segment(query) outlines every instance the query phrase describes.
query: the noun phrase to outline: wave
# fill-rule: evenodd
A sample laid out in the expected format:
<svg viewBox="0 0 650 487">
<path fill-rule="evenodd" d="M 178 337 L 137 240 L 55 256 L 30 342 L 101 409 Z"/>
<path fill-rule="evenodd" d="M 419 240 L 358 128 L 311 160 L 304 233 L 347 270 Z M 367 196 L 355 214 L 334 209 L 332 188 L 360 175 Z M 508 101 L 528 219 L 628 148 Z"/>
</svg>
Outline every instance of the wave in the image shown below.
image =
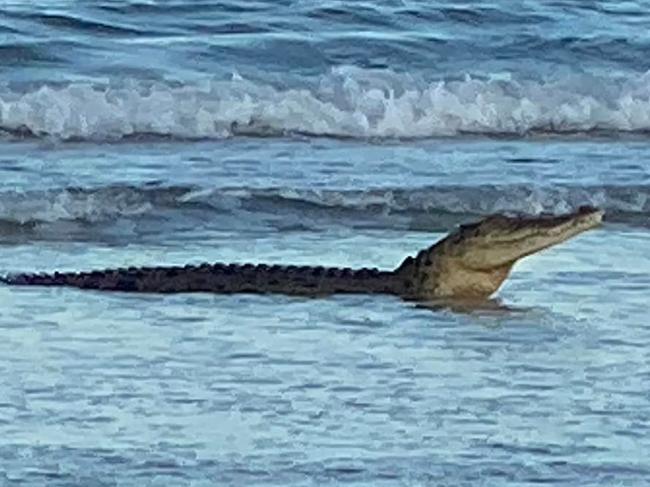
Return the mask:
<svg viewBox="0 0 650 487">
<path fill-rule="evenodd" d="M 606 220 L 636 226 L 648 226 L 650 222 L 650 185 L 624 186 L 563 186 L 544 187 L 521 185 L 452 186 L 409 188 L 379 188 L 364 190 L 322 190 L 275 188 L 228 188 L 206 189 L 188 186 L 111 186 L 96 188 L 70 188 L 23 192 L 0 191 L 0 224 L 5 230 L 46 227 L 71 222 L 88 228 L 90 232 L 124 221 L 137 222 L 150 220 L 149 231 L 163 231 L 171 221 L 174 228 L 214 228 L 220 231 L 257 229 L 270 227 L 276 230 L 325 230 L 340 226 L 361 228 L 444 231 L 457 224 L 492 213 L 562 213 L 586 204 L 601 207 L 606 211 Z"/>
<path fill-rule="evenodd" d="M 628 133 L 647 135 L 650 131 L 650 73 L 622 76 L 599 77 L 577 74 L 551 80 L 518 79 L 508 74 L 482 78 L 450 79 L 431 81 L 409 74 L 344 66 L 335 68 L 325 75 L 296 81 L 271 83 L 246 79 L 234 74 L 231 79 L 189 83 L 134 80 L 111 83 L 76 82 L 56 85 L 46 84 L 20 89 L 0 85 L 0 130 L 8 137 L 49 137 L 62 140 L 92 140 L 107 141 L 135 137 L 166 137 L 174 139 L 217 139 L 235 136 L 275 136 L 298 135 L 350 138 L 418 138 L 463 136 L 468 134 L 519 137 L 538 135 L 596 134 L 613 135 Z"/>
</svg>

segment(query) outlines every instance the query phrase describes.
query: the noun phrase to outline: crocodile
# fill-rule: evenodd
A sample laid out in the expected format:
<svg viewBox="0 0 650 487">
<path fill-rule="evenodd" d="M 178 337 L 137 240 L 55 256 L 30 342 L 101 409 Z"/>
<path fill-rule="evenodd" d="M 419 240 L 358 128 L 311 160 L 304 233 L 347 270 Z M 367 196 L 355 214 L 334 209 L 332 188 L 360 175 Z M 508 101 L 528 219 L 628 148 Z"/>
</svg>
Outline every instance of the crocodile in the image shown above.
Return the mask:
<svg viewBox="0 0 650 487">
<path fill-rule="evenodd" d="M 407 300 L 430 302 L 442 299 L 486 299 L 495 293 L 508 276 L 514 264 L 524 257 L 559 243 L 599 225 L 603 217 L 603 211 L 594 207 L 584 206 L 573 212 L 557 215 L 520 216 L 492 215 L 474 223 L 462 225 L 433 245 L 406 259 L 394 270 L 337 268 L 333 267 L 254 264 L 210 264 L 179 266 L 117 268 L 84 272 L 57 272 L 46 274 L 20 274 L 1 277 L 1 281 L 10 285 L 69 286 L 85 289 L 147 293 L 209 292 L 214 293 L 275 293 L 313 297 L 325 296 L 338 293 L 378 293 L 396 295 Z"/>
</svg>

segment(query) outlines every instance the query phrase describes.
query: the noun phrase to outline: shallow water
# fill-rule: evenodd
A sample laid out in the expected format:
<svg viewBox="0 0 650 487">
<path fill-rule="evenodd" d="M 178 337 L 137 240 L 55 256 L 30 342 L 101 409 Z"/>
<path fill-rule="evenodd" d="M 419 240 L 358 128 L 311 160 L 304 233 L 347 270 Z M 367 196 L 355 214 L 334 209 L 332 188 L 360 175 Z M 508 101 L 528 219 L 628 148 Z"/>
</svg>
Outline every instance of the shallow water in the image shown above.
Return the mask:
<svg viewBox="0 0 650 487">
<path fill-rule="evenodd" d="M 447 4 L 404 0 L 393 2 L 234 2 L 112 2 L 7 4 L 0 7 L 0 247 L 0 273 L 224 261 L 392 267 L 459 224 L 495 212 L 565 212 L 587 203 L 606 209 L 604 226 L 519 263 L 491 306 L 477 309 L 424 309 L 391 297 L 359 296 L 307 299 L 278 296 L 132 295 L 49 289 L 0 287 L 0 485 L 571 485 L 645 485 L 650 477 L 650 375 L 648 314 L 650 186 L 646 8 L 639 2 L 548 2 Z"/>
<path fill-rule="evenodd" d="M 8 478 L 63 484 L 88 479 L 125 483 L 156 477 L 162 483 L 302 484 L 316 482 L 366 484 L 422 483 L 530 485 L 541 482 L 571 485 L 596 485 L 613 481 L 640 485 L 648 473 L 648 367 L 646 305 L 648 257 L 644 251 L 649 237 L 643 232 L 606 230 L 583 237 L 519 265 L 500 296 L 510 309 L 461 313 L 420 309 L 393 298 L 357 296 L 326 299 L 202 295 L 156 296 L 113 295 L 62 289 L 2 289 L 3 313 L 0 369 L 6 398 L 1 407 L 3 464 Z M 306 260 L 337 246 L 334 256 L 368 246 L 368 260 L 388 263 L 403 244 L 397 238 L 371 234 L 364 237 L 291 238 Z M 610 245 L 626 250 L 631 259 L 616 268 L 608 257 L 593 251 Z M 79 260 L 101 262 L 102 251 L 90 251 Z M 34 248 L 15 251 L 17 262 L 34 255 Z M 49 252 L 61 261 L 80 257 L 75 253 Z M 282 249 L 282 237 L 259 248 Z M 404 238 L 413 245 L 427 240 L 419 234 Z"/>
</svg>

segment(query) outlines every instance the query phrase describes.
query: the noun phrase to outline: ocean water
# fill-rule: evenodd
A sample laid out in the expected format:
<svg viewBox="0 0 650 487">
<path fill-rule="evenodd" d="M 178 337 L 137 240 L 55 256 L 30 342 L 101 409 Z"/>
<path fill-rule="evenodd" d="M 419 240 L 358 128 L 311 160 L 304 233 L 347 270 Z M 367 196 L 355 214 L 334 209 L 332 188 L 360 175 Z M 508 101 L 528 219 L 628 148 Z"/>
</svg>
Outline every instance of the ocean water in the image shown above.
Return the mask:
<svg viewBox="0 0 650 487">
<path fill-rule="evenodd" d="M 391 267 L 460 224 L 494 212 L 565 212 L 587 203 L 606 209 L 603 227 L 520 262 L 497 296 L 497 306 L 474 310 L 424 309 L 391 297 L 358 296 L 306 299 L 279 296 L 125 295 L 65 289 L 0 287 L 0 486 L 211 486 L 215 485 L 494 486 L 646 486 L 650 477 L 650 253 L 650 11 L 643 1 L 527 1 L 459 2 L 399 0 L 353 2 L 292 0 L 166 1 L 58 1 L 0 2 L 0 273 L 224 261 Z"/>
</svg>

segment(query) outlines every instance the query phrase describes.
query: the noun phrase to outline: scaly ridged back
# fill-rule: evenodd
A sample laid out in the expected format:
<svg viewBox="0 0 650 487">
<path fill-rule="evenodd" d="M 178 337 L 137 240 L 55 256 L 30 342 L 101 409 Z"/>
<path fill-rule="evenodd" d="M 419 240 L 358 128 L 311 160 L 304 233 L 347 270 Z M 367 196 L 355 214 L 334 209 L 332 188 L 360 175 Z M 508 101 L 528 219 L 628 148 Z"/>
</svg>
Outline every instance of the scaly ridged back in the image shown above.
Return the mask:
<svg viewBox="0 0 650 487">
<path fill-rule="evenodd" d="M 217 263 L 180 267 L 153 267 L 109 269 L 101 271 L 74 273 L 32 274 L 22 274 L 5 278 L 4 282 L 14 285 L 71 286 L 86 289 L 110 290 L 129 292 L 170 293 L 187 292 L 240 293 L 279 293 L 293 295 L 315 296 L 338 293 L 397 293 L 394 273 L 375 269 L 363 269 L 286 266 L 258 264 L 230 265 Z"/>
</svg>

